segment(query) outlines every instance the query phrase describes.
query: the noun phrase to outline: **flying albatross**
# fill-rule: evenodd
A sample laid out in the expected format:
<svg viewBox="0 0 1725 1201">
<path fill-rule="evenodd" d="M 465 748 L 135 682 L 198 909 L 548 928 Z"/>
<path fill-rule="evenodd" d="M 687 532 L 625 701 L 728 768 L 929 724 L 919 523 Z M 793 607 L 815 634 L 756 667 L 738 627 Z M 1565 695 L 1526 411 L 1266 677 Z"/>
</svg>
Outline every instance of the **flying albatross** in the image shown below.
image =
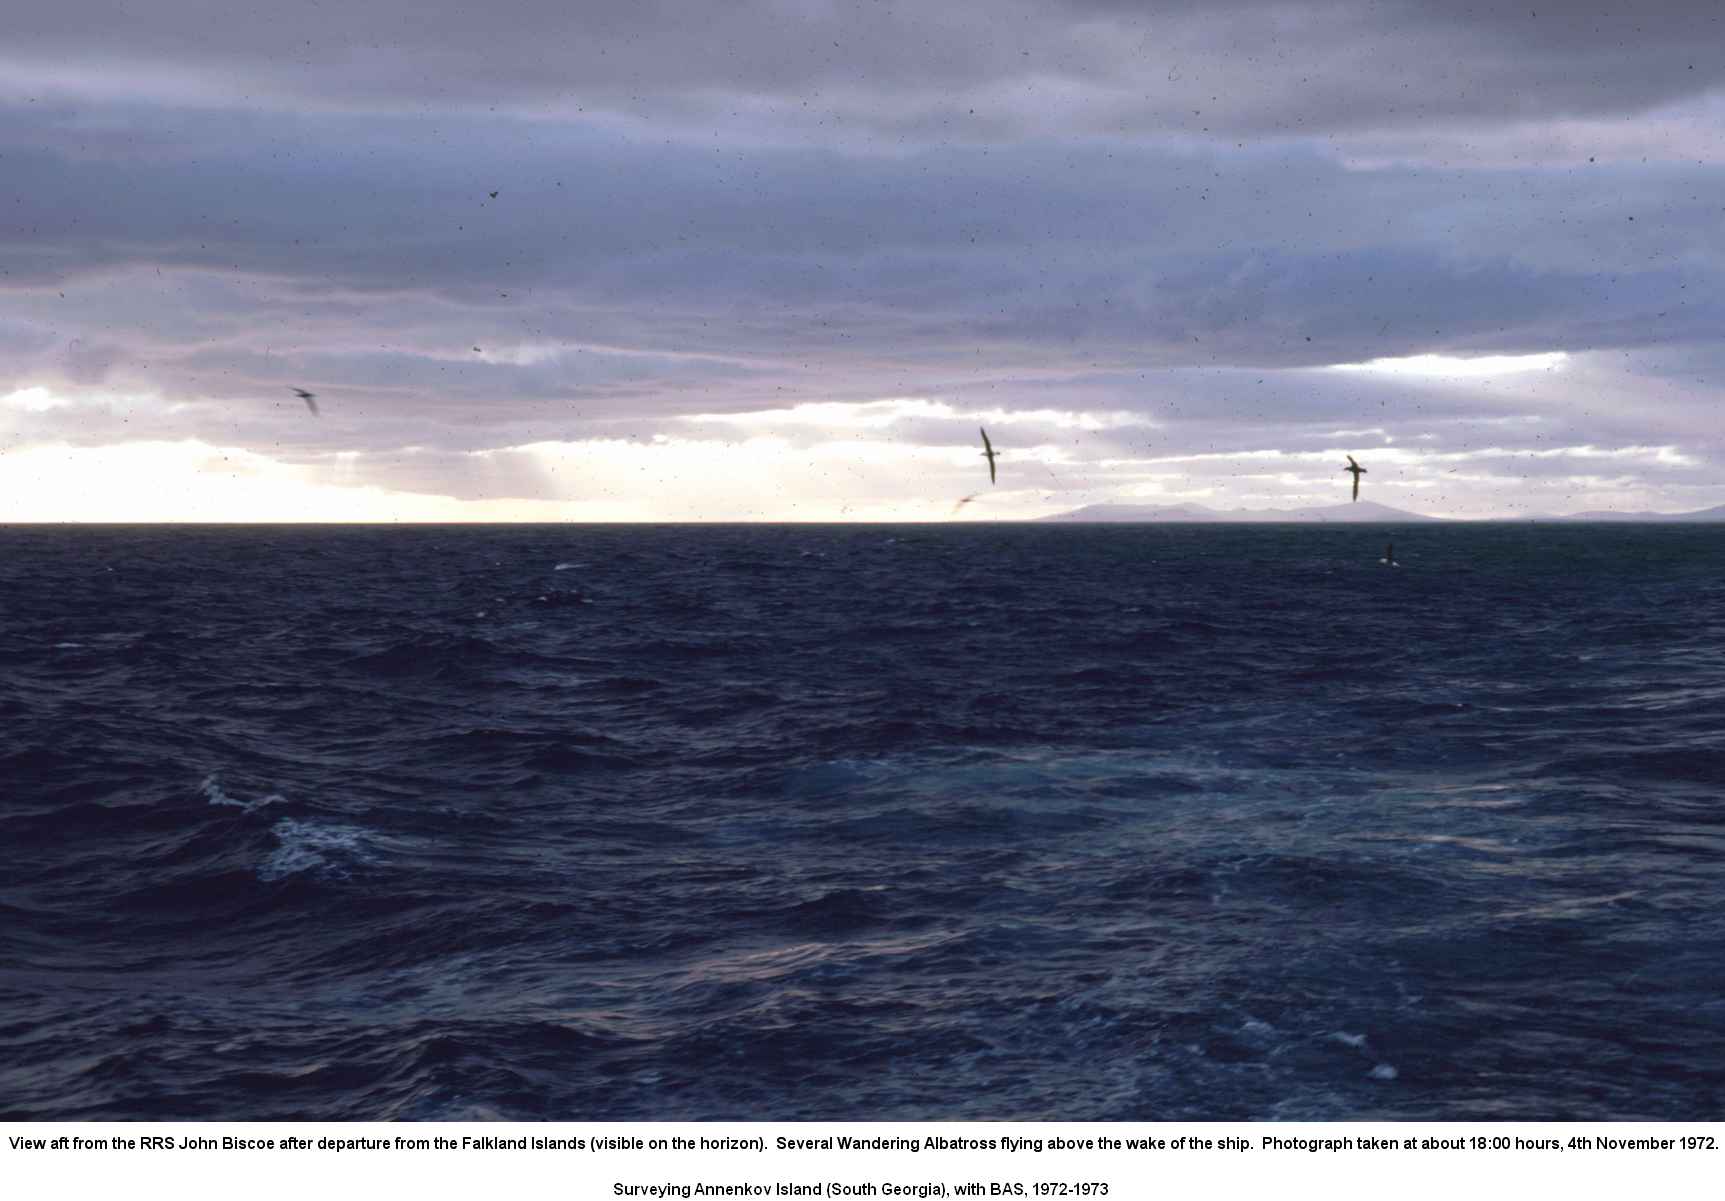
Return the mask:
<svg viewBox="0 0 1725 1201">
<path fill-rule="evenodd" d="M 292 387 L 291 389 L 297 397 L 303 400 L 313 415 L 319 415 L 319 410 L 315 398 L 316 394 L 299 387 Z"/>
<path fill-rule="evenodd" d="M 1359 496 L 1360 476 L 1368 471 L 1360 466 L 1355 461 L 1351 455 L 1347 455 L 1349 466 L 1342 469 L 1353 473 L 1353 501 L 1357 502 Z"/>
<path fill-rule="evenodd" d="M 985 429 L 979 426 L 979 430 L 985 449 L 981 454 L 988 459 L 991 484 L 996 483 L 996 466 L 995 461 L 997 453 L 993 449 Z"/>
</svg>

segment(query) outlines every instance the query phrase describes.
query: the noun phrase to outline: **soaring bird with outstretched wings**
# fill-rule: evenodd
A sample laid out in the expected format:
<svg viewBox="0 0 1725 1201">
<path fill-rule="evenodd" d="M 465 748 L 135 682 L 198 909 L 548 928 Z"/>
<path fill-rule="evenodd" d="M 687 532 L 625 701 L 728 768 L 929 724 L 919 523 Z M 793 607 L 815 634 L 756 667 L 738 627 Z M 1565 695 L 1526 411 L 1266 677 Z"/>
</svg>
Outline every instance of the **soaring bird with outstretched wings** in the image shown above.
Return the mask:
<svg viewBox="0 0 1725 1201">
<path fill-rule="evenodd" d="M 985 449 L 982 453 L 984 457 L 988 459 L 991 484 L 996 483 L 996 453 L 991 444 L 985 429 L 979 426 L 979 430 L 981 434 Z"/>
<path fill-rule="evenodd" d="M 291 389 L 297 397 L 303 400 L 313 415 L 319 415 L 319 410 L 315 400 L 316 394 L 299 387 L 292 387 Z"/>
<path fill-rule="evenodd" d="M 1347 455 L 1349 465 L 1341 470 L 1353 472 L 1353 481 L 1352 498 L 1356 503 L 1359 496 L 1360 476 L 1368 471 L 1360 466 L 1355 461 L 1351 455 Z"/>
</svg>

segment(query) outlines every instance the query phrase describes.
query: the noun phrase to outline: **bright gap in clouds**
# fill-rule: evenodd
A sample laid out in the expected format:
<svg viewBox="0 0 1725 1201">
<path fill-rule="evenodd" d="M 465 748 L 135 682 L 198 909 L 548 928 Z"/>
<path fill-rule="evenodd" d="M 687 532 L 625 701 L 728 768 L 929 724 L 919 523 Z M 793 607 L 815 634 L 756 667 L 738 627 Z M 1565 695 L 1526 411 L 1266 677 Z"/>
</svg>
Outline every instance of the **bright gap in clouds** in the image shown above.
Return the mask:
<svg viewBox="0 0 1725 1201">
<path fill-rule="evenodd" d="M 681 422 L 695 424 L 718 423 L 749 427 L 823 427 L 835 430 L 882 428 L 904 419 L 921 418 L 939 419 L 957 417 L 962 415 L 946 403 L 920 398 L 890 398 L 885 400 L 857 403 L 831 402 L 806 402 L 779 409 L 683 415 L 675 419 Z"/>
<path fill-rule="evenodd" d="M 762 434 L 729 443 L 660 437 L 645 441 L 614 439 L 538 443 L 473 452 L 342 452 L 292 464 L 252 451 L 194 440 L 134 442 L 101 446 L 42 444 L 0 453 L 0 522 L 204 522 L 863 521 L 932 521 L 952 519 L 960 495 L 982 492 L 963 517 L 1037 517 L 1051 508 L 1042 479 L 991 489 L 971 447 L 906 445 L 878 439 L 823 440 L 809 446 Z M 477 495 L 451 496 L 433 491 L 443 474 L 481 481 Z"/>
<path fill-rule="evenodd" d="M 1561 370 L 1566 364 L 1569 356 L 1563 351 L 1522 355 L 1500 355 L 1467 357 L 1427 354 L 1396 358 L 1381 358 L 1358 363 L 1332 365 L 1328 370 L 1366 372 L 1395 376 L 1435 379 L 1473 379 L 1538 371 Z"/>
<path fill-rule="evenodd" d="M 68 402 L 56 396 L 43 386 L 33 386 L 17 390 L 0 398 L 0 406 L 26 413 L 41 413 L 66 406 Z"/>
<path fill-rule="evenodd" d="M 193 522 L 246 523 L 531 520 L 531 506 L 464 504 L 445 497 L 394 492 L 374 486 L 321 483 L 310 470 L 243 449 L 187 440 L 172 442 L 134 442 L 95 447 L 44 444 L 0 454 L 0 522 Z"/>
<path fill-rule="evenodd" d="M 1316 447 L 1209 449 L 1213 442 L 1108 435 L 1130 426 L 1157 427 L 1156 419 L 1124 411 L 1041 410 L 1008 414 L 926 398 L 904 397 L 858 404 L 808 403 L 772 410 L 675 418 L 673 428 L 714 421 L 728 437 L 708 431 L 539 441 L 479 450 L 412 448 L 303 452 L 286 457 L 197 439 L 150 439 L 99 446 L 35 441 L 0 451 L 0 521 L 479 521 L 920 521 L 1028 519 L 1102 500 L 1282 508 L 1333 502 L 1338 494 L 1334 473 L 1348 447 L 1340 440 Z M 1367 451 L 1375 500 L 1436 515 L 1481 516 L 1588 508 L 1698 508 L 1718 501 L 1704 473 L 1705 459 L 1676 443 L 1421 444 L 1417 435 L 1399 447 L 1381 426 L 1329 430 L 1327 437 L 1374 436 L 1386 443 Z M 0 396 L 0 433 L 81 401 L 38 387 Z M 986 422 L 1005 456 L 998 485 L 989 485 L 973 430 Z M 1649 479 L 1695 499 L 1663 504 Z M 1506 357 L 1512 362 L 1563 360 L 1545 355 Z M 1599 475 L 1606 464 L 1623 468 L 1621 475 Z"/>
<path fill-rule="evenodd" d="M 675 420 L 691 424 L 723 424 L 762 429 L 785 429 L 824 428 L 838 435 L 852 430 L 885 428 L 899 422 L 915 419 L 969 421 L 1001 426 L 1040 425 L 1066 430 L 1096 431 L 1156 423 L 1144 415 L 1126 411 L 1097 412 L 1059 409 L 959 409 L 946 402 L 917 397 L 905 397 L 863 402 L 805 402 L 777 409 L 683 415 Z"/>
</svg>

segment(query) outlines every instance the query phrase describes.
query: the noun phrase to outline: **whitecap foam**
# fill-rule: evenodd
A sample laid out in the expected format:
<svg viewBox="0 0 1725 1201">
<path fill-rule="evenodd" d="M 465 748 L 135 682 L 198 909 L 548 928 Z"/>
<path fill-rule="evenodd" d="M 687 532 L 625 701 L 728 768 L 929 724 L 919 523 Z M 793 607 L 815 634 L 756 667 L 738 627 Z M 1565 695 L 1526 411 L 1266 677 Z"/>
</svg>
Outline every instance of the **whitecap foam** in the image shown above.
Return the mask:
<svg viewBox="0 0 1725 1201">
<path fill-rule="evenodd" d="M 222 790 L 218 778 L 214 775 L 210 775 L 203 780 L 200 786 L 200 791 L 207 799 L 210 804 L 249 808 L 248 804 L 231 797 Z"/>
<path fill-rule="evenodd" d="M 585 565 L 584 563 L 574 562 L 560 562 L 554 566 L 553 571 L 561 572 L 561 571 L 577 569 Z"/>
<path fill-rule="evenodd" d="M 459 1122 L 500 1122 L 512 1120 L 509 1116 L 491 1105 L 462 1096 L 438 1097 L 424 1098 L 415 1102 L 397 1116 L 412 1121 Z"/>
<path fill-rule="evenodd" d="M 273 882 L 306 872 L 345 879 L 351 867 L 375 861 L 367 842 L 367 833 L 361 827 L 284 818 L 271 827 L 278 846 L 257 870 L 258 879 Z"/>
<path fill-rule="evenodd" d="M 1368 1075 L 1372 1079 L 1388 1081 L 1398 1079 L 1399 1071 L 1392 1065 L 1385 1063 L 1375 1066 Z"/>
<path fill-rule="evenodd" d="M 199 790 L 211 805 L 234 807 L 249 812 L 271 804 L 283 802 L 285 798 L 274 793 L 255 800 L 247 801 L 230 796 L 221 787 L 218 776 L 212 773 L 203 780 Z"/>
</svg>

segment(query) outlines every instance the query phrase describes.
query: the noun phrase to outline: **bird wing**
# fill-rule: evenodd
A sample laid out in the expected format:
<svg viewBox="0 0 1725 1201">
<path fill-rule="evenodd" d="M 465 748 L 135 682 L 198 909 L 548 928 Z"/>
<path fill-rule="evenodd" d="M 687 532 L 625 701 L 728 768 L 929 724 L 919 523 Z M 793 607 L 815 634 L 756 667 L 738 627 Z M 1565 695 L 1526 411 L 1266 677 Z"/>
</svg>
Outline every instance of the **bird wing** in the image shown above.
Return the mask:
<svg viewBox="0 0 1725 1201">
<path fill-rule="evenodd" d="M 313 415 L 320 415 L 320 411 L 315 401 L 314 397 L 310 394 L 305 394 L 302 398 Z"/>
<path fill-rule="evenodd" d="M 984 428 L 979 426 L 979 430 L 985 447 L 985 453 L 992 455 L 992 446 Z"/>
<path fill-rule="evenodd" d="M 1345 456 L 1348 460 L 1350 467 L 1356 467 L 1358 466 L 1351 454 Z"/>
<path fill-rule="evenodd" d="M 1359 477 L 1357 473 L 1353 478 L 1353 500 L 1357 501 L 1359 493 Z"/>
</svg>

